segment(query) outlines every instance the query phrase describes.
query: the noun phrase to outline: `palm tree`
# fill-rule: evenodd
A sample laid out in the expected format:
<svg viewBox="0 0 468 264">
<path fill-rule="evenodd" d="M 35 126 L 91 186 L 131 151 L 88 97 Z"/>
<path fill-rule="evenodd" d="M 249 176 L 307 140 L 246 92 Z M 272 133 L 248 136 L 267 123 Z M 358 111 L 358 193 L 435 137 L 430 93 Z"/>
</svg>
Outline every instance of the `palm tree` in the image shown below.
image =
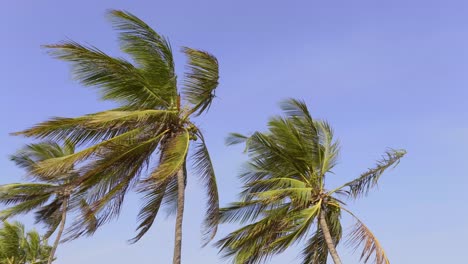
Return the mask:
<svg viewBox="0 0 468 264">
<path fill-rule="evenodd" d="M 47 228 L 46 238 L 50 237 L 58 229 L 57 235 L 51 250 L 48 264 L 52 263 L 57 248 L 62 236 L 65 226 L 67 215 L 73 209 L 77 208 L 85 212 L 90 208 L 75 182 L 79 178 L 79 174 L 74 171 L 73 165 L 64 170 L 59 173 L 45 177 L 43 175 L 34 173 L 38 169 L 41 163 L 51 159 L 59 159 L 73 154 L 75 150 L 75 145 L 68 141 L 65 141 L 63 146 L 55 142 L 45 142 L 27 145 L 10 158 L 19 166 L 25 168 L 29 177 L 35 182 L 25 183 L 17 183 L 2 185 L 0 187 L 0 203 L 12 206 L 4 210 L 0 211 L 0 218 L 5 219 L 21 214 L 27 213 L 31 211 L 35 211 L 36 222 L 45 224 Z M 77 229 L 75 233 L 92 233 L 95 227 L 90 221 L 90 225 Z"/>
<path fill-rule="evenodd" d="M 349 238 L 349 245 L 356 247 L 363 245 L 361 258 L 365 263 L 373 256 L 376 264 L 389 263 L 386 254 L 375 236 L 346 206 L 337 196 L 349 199 L 355 199 L 367 194 L 371 188 L 375 186 L 386 169 L 396 165 L 406 152 L 402 150 L 389 150 L 375 168 L 370 169 L 354 180 L 332 190 L 325 188 L 325 182 L 336 164 L 339 151 L 339 144 L 333 137 L 333 130 L 327 122 L 313 119 L 304 103 L 290 98 L 281 105 L 285 113 L 285 117 L 273 117 L 268 124 L 268 133 L 255 132 L 249 137 L 233 133 L 227 140 L 228 144 L 245 143 L 250 160 L 240 176 L 244 183 L 241 200 L 221 210 L 221 222 L 239 222 L 246 225 L 231 233 L 217 243 L 224 257 L 232 257 L 235 263 L 259 263 L 285 250 L 291 245 L 307 238 L 302 254 L 302 263 L 315 263 L 326 264 L 329 252 L 335 264 L 341 263 L 336 248 L 342 237 L 341 215 L 343 211 L 349 213 L 357 222 Z"/>
<path fill-rule="evenodd" d="M 47 243 L 47 240 L 41 238 L 37 232 L 33 230 L 26 233 L 25 230 L 24 225 L 18 222 L 11 223 L 4 221 L 3 226 L 0 230 L 0 264 L 46 264 L 50 254 L 51 248 Z"/>
<path fill-rule="evenodd" d="M 112 23 L 118 32 L 122 51 L 131 57 L 132 61 L 109 56 L 97 48 L 82 45 L 72 41 L 66 41 L 59 44 L 46 46 L 53 56 L 71 63 L 74 77 L 84 85 L 98 88 L 103 100 L 109 100 L 119 104 L 118 108 L 74 118 L 55 118 L 15 134 L 40 138 L 57 139 L 66 138 L 79 146 L 87 146 L 83 150 L 67 156 L 46 161 L 36 173 L 46 176 L 59 172 L 73 164 L 80 164 L 79 170 L 82 177 L 76 183 L 88 190 L 91 213 L 96 214 L 98 227 L 118 215 L 126 193 L 134 187 L 144 195 L 136 235 L 131 242 L 137 242 L 150 228 L 161 206 L 176 207 L 177 212 L 173 263 L 180 263 L 181 255 L 182 229 L 187 156 L 192 157 L 196 169 L 206 187 L 208 195 L 208 208 L 205 223 L 205 242 L 210 241 L 216 232 L 219 215 L 217 184 L 203 135 L 191 119 L 205 112 L 210 107 L 218 81 L 218 64 L 215 57 L 206 52 L 185 47 L 181 49 L 188 59 L 187 71 L 180 89 L 177 85 L 172 50 L 167 39 L 161 36 L 141 20 L 128 12 L 114 10 L 109 12 Z M 188 155 L 191 141 L 195 142 L 192 155 Z M 85 214 L 81 219 L 82 224 L 91 221 Z M 148 166 L 151 172 L 146 173 Z"/>
</svg>

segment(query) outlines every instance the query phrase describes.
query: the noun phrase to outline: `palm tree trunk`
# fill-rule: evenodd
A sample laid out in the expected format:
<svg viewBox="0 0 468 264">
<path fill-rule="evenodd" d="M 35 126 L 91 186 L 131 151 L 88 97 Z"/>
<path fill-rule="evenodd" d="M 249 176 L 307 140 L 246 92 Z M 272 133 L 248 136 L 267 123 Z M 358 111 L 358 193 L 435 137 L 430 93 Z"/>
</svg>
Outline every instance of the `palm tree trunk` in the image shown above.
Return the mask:
<svg viewBox="0 0 468 264">
<path fill-rule="evenodd" d="M 50 255 L 48 260 L 48 264 L 51 264 L 54 258 L 55 253 L 61 238 L 62 234 L 64 230 L 66 219 L 67 212 L 68 206 L 68 198 L 65 198 L 62 207 L 62 214 L 61 221 L 58 233 L 53 246 L 51 250 Z"/>
<path fill-rule="evenodd" d="M 331 236 L 329 228 L 325 218 L 324 212 L 322 211 L 320 212 L 319 221 L 320 227 L 324 235 L 325 240 L 331 256 L 335 264 L 340 264 L 342 263 L 338 254 L 336 250 L 335 245 Z"/>
<path fill-rule="evenodd" d="M 182 167 L 177 173 L 178 194 L 177 203 L 177 214 L 176 218 L 175 237 L 175 244 L 174 249 L 173 264 L 181 264 L 181 258 L 182 236 L 182 228 L 184 208 L 185 190 L 185 179 L 184 170 Z"/>
</svg>

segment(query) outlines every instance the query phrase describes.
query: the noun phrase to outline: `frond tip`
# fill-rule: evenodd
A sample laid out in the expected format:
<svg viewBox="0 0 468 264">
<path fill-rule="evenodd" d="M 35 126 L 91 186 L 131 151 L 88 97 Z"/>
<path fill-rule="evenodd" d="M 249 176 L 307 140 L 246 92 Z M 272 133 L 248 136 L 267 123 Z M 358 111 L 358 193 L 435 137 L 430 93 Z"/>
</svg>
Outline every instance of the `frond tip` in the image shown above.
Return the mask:
<svg viewBox="0 0 468 264">
<path fill-rule="evenodd" d="M 391 149 L 384 154 L 382 159 L 377 162 L 377 166 L 368 170 L 364 173 L 358 178 L 352 181 L 347 183 L 341 187 L 336 190 L 339 190 L 344 188 L 348 188 L 347 192 L 351 197 L 356 198 L 367 195 L 371 188 L 375 187 L 378 183 L 378 181 L 381 176 L 388 168 L 392 168 L 398 165 L 401 158 L 406 154 L 406 150 L 397 150 Z"/>
</svg>

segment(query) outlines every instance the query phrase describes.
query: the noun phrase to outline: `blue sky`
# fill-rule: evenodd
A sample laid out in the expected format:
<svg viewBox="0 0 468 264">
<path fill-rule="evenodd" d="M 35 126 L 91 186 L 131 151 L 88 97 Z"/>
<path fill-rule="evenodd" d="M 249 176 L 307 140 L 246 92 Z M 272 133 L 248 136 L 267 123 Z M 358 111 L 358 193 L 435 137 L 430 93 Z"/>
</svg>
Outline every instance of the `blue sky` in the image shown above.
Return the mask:
<svg viewBox="0 0 468 264">
<path fill-rule="evenodd" d="M 68 38 L 94 45 L 113 55 L 119 55 L 116 37 L 104 15 L 108 8 L 125 9 L 137 15 L 170 39 L 175 51 L 184 46 L 204 49 L 216 55 L 220 63 L 221 78 L 216 100 L 209 113 L 197 121 L 204 129 L 217 173 L 223 205 L 235 200 L 240 184 L 236 177 L 239 167 L 245 159 L 240 148 L 226 148 L 223 140 L 229 132 L 250 132 L 264 129 L 269 116 L 279 113 L 277 102 L 288 97 L 302 98 L 307 102 L 314 116 L 331 122 L 342 145 L 340 163 L 331 179 L 330 186 L 352 179 L 372 165 L 388 147 L 407 149 L 408 153 L 397 168 L 383 177 L 379 189 L 366 198 L 349 204 L 374 232 L 386 249 L 392 263 L 423 263 L 427 264 L 458 263 L 465 258 L 466 237 L 468 233 L 468 176 L 468 103 L 468 62 L 468 2 L 447 0 L 339 1 L 75 1 L 17 1 L 0 1 L 0 88 L 0 152 L 1 184 L 21 180 L 23 172 L 12 164 L 6 157 L 30 140 L 7 135 L 53 116 L 76 116 L 109 108 L 111 104 L 98 101 L 93 90 L 81 87 L 71 79 L 67 64 L 49 58 L 39 46 Z M 174 218 L 160 217 L 145 238 L 137 244 L 129 246 L 126 242 L 135 232 L 138 197 L 130 196 L 119 219 L 102 228 L 95 236 L 74 241 L 59 248 L 57 264 L 100 263 L 171 263 Z M 200 249 L 200 226 L 203 215 L 203 193 L 196 180 L 189 179 L 184 230 L 183 263 L 223 263 L 212 246 Z M 272 259 L 271 263 L 297 263 L 298 247 Z M 339 250 L 345 263 L 358 263 L 358 256 L 342 246 Z M 176 52 L 177 71 L 183 72 L 184 58 Z M 221 226 L 220 237 L 234 226 Z M 25 223 L 31 223 L 30 217 L 23 217 Z M 345 218 L 345 226 L 353 223 Z"/>
</svg>

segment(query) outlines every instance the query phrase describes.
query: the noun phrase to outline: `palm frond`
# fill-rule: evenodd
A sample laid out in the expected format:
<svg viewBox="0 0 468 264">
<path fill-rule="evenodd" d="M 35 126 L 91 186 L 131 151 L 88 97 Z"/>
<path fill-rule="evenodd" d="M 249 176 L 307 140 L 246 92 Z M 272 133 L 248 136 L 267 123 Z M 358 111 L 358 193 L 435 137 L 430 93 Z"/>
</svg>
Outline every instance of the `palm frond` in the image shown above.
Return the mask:
<svg viewBox="0 0 468 264">
<path fill-rule="evenodd" d="M 284 251 L 291 245 L 300 241 L 307 233 L 311 226 L 313 222 L 318 216 L 320 214 L 322 202 L 320 199 L 318 202 L 308 208 L 293 213 L 288 216 L 288 221 L 295 223 L 294 227 L 285 231 L 288 233 L 273 242 L 270 246 L 275 253 L 279 253 Z"/>
<path fill-rule="evenodd" d="M 276 201 L 280 201 L 286 198 L 293 200 L 297 203 L 302 203 L 307 205 L 313 192 L 313 188 L 307 187 L 306 183 L 294 178 L 288 178 L 286 174 L 285 177 L 253 181 L 246 183 L 242 192 L 241 193 L 241 197 L 247 201 L 258 200 L 265 204 L 275 203 Z"/>
<path fill-rule="evenodd" d="M 167 178 L 160 182 L 154 182 L 152 187 L 146 192 L 143 198 L 143 206 L 140 210 L 138 214 L 138 218 L 137 235 L 129 241 L 132 243 L 136 243 L 148 232 L 157 216 L 163 200 L 166 190 L 168 183 L 173 178 Z"/>
<path fill-rule="evenodd" d="M 63 197 L 57 197 L 57 195 L 53 201 L 39 208 L 35 212 L 35 223 L 44 223 L 46 230 L 46 232 L 44 236 L 47 240 L 56 230 L 60 223 L 62 219 L 62 211 Z"/>
<path fill-rule="evenodd" d="M 347 209 L 343 209 L 347 212 L 357 221 L 347 241 L 347 245 L 352 247 L 356 250 L 362 246 L 362 252 L 359 258 L 366 263 L 372 258 L 374 264 L 390 264 L 390 263 L 383 248 L 380 243 L 375 236 L 366 225 Z"/>
<path fill-rule="evenodd" d="M 80 185 L 80 192 L 86 191 L 96 185 L 100 186 L 100 182 L 106 182 L 102 179 L 109 179 L 112 184 L 117 184 L 121 178 L 134 177 L 140 173 L 143 169 L 143 165 L 148 164 L 151 155 L 156 149 L 161 140 L 165 137 L 169 130 L 165 130 L 163 131 L 156 131 L 154 135 L 147 135 L 137 141 L 131 141 L 126 144 L 116 144 L 100 155 L 100 158 L 88 164 L 80 169 L 82 175 L 74 182 L 72 184 Z M 96 197 L 100 197 L 106 193 L 108 189 L 102 189 L 98 187 L 99 191 Z M 107 187 L 107 183 L 103 185 Z"/>
<path fill-rule="evenodd" d="M 75 166 L 79 163 L 93 156 L 98 156 L 102 149 L 111 147 L 117 144 L 127 143 L 133 139 L 137 135 L 143 130 L 139 128 L 136 128 L 107 140 L 105 140 L 92 146 L 82 150 L 71 154 L 59 157 L 53 158 L 48 159 L 38 163 L 32 173 L 35 174 L 41 175 L 45 177 L 52 178 L 71 170 Z"/>
<path fill-rule="evenodd" d="M 253 161 L 255 167 L 256 167 L 262 171 L 269 171 L 268 175 L 271 177 L 281 177 L 285 174 L 290 174 L 294 173 L 298 176 L 308 181 L 307 172 L 309 165 L 300 153 L 303 154 L 304 150 L 303 147 L 288 138 L 280 138 L 267 134 L 256 132 L 250 138 L 248 148 L 249 155 Z"/>
<path fill-rule="evenodd" d="M 204 51 L 184 47 L 182 50 L 186 55 L 188 59 L 188 70 L 185 74 L 183 93 L 184 98 L 192 105 L 190 112 L 196 115 L 199 115 L 209 108 L 215 95 L 214 92 L 218 85 L 219 74 L 218 63 L 217 59 L 212 55 Z"/>
<path fill-rule="evenodd" d="M 265 203 L 272 202 L 282 199 L 287 198 L 291 199 L 300 204 L 305 204 L 309 203 L 312 197 L 312 193 L 313 189 L 309 187 L 304 188 L 285 188 L 268 190 L 255 193 L 251 193 L 252 196 L 257 198 Z"/>
<path fill-rule="evenodd" d="M 125 195 L 131 186 L 133 186 L 140 178 L 140 174 L 147 166 L 152 153 L 154 152 L 161 138 L 166 133 L 164 132 L 159 135 L 142 142 L 138 142 L 129 145 L 117 146 L 113 148 L 100 159 L 87 165 L 83 172 L 82 181 L 80 184 L 80 192 L 85 193 L 93 213 L 98 217 L 98 226 L 102 225 L 115 217 L 119 214 Z M 90 219 L 83 218 L 85 223 Z M 117 157 L 114 153 L 120 153 Z"/>
<path fill-rule="evenodd" d="M 135 176 L 132 175 L 126 179 L 122 179 L 119 183 L 112 187 L 108 187 L 109 191 L 103 196 L 99 197 L 95 194 L 91 194 L 88 201 L 80 198 L 80 212 L 72 223 L 67 231 L 66 237 L 63 241 L 69 241 L 85 235 L 88 236 L 93 234 L 98 228 L 116 217 L 120 214 L 125 195 L 129 189 L 130 184 L 129 181 Z M 101 186 L 97 186 L 94 188 L 102 188 Z"/>
<path fill-rule="evenodd" d="M 243 143 L 246 143 L 246 149 L 248 149 L 248 144 L 247 144 L 249 137 L 238 133 L 230 133 L 228 137 L 225 140 L 225 144 L 228 146 L 235 145 Z"/>
<path fill-rule="evenodd" d="M 80 213 L 67 232 L 67 241 L 78 238 L 83 235 L 90 235 L 94 233 L 98 227 L 108 222 L 118 216 L 121 210 L 125 196 L 131 187 L 139 180 L 141 172 L 147 167 L 151 155 L 156 149 L 162 137 L 164 137 L 168 131 L 167 130 L 155 135 L 147 135 L 149 138 L 141 138 L 136 141 L 129 141 L 128 144 L 118 144 L 114 145 L 101 154 L 99 158 L 85 165 L 81 170 L 81 174 L 80 178 L 70 184 L 80 186 L 78 192 L 80 195 L 72 202 L 75 208 L 77 203 L 82 208 Z M 86 207 L 81 200 L 81 199 L 86 199 Z"/>
<path fill-rule="evenodd" d="M 85 221 L 88 225 L 93 222 L 97 219 L 97 226 L 100 226 L 119 216 L 121 212 L 122 207 L 126 194 L 130 187 L 130 183 L 133 177 L 129 177 L 122 180 L 100 199 L 90 204 L 91 214 L 86 216 Z"/>
<path fill-rule="evenodd" d="M 261 263 L 267 261 L 274 253 L 271 249 L 270 245 L 284 234 L 284 231 L 290 228 L 293 222 L 286 219 L 289 212 L 288 206 L 284 206 L 273 210 L 269 211 L 268 215 L 262 219 L 254 223 L 245 226 L 229 234 L 224 238 L 218 241 L 216 245 L 220 250 L 223 258 L 233 258 L 233 263 L 241 263 L 252 264 Z"/>
<path fill-rule="evenodd" d="M 174 183 L 175 176 L 177 172 L 184 165 L 187 154 L 189 143 L 189 134 L 187 130 L 184 131 L 171 137 L 161 146 L 160 163 L 154 170 L 149 177 L 141 182 L 140 192 L 145 193 L 144 200 L 144 205 L 138 214 L 139 224 L 137 228 L 138 234 L 129 242 L 134 243 L 141 239 L 148 231 L 151 227 L 157 215 L 162 204 L 170 204 L 174 202 L 177 191 L 177 184 Z"/>
<path fill-rule="evenodd" d="M 73 151 L 70 152 L 71 143 L 65 143 L 63 148 L 59 143 L 51 141 L 29 144 L 19 150 L 13 155 L 10 156 L 10 159 L 18 166 L 25 169 L 31 173 L 35 168 L 39 162 L 50 159 L 54 158 L 61 157 L 68 154 L 73 153 Z M 69 148 L 65 145 L 70 145 Z"/>
<path fill-rule="evenodd" d="M 302 257 L 303 255 L 302 264 L 327 264 L 328 253 L 328 249 L 326 243 L 322 230 L 318 227 L 314 235 L 308 239 L 305 246 L 302 251 Z"/>
<path fill-rule="evenodd" d="M 15 204 L 25 202 L 30 200 L 41 199 L 45 197 L 49 197 L 54 194 L 54 192 L 58 190 L 57 186 L 53 184 L 41 183 L 13 183 L 13 184 L 0 185 L 0 203 L 6 205 Z"/>
<path fill-rule="evenodd" d="M 177 174 L 172 176 L 167 180 L 169 180 L 163 196 L 162 205 L 160 206 L 164 207 L 165 211 L 166 217 L 168 217 L 176 215 L 178 202 L 177 198 L 178 196 L 179 190 L 178 185 Z M 187 184 L 186 163 L 184 162 L 182 166 L 184 173 L 184 179 L 185 185 Z"/>
<path fill-rule="evenodd" d="M 280 104 L 281 109 L 283 110 L 287 117 L 291 117 L 293 118 L 298 117 L 306 119 L 309 123 L 312 123 L 313 119 L 309 111 L 307 106 L 304 101 L 299 100 L 291 98 L 288 99 L 283 101 Z"/>
<path fill-rule="evenodd" d="M 73 206 L 73 207 L 78 209 L 79 218 L 72 223 L 66 232 L 66 235 L 62 241 L 67 242 L 78 238 L 82 236 L 88 236 L 92 235 L 96 231 L 99 226 L 98 220 L 96 216 L 94 211 L 89 204 L 84 198 L 78 197 L 73 197 L 78 200 L 77 205 Z M 85 219 L 85 221 L 81 220 Z"/>
<path fill-rule="evenodd" d="M 331 126 L 328 122 L 324 121 L 315 121 L 318 133 L 319 146 L 319 150 L 318 152 L 321 166 L 320 169 L 320 174 L 324 175 L 332 170 L 332 168 L 336 165 L 339 153 L 340 148 L 339 146 L 339 142 L 334 140 L 333 135 L 333 130 Z"/>
<path fill-rule="evenodd" d="M 131 56 L 138 65 L 140 70 L 140 74 L 144 78 L 148 85 L 146 88 L 159 97 L 165 106 L 175 106 L 177 95 L 176 78 L 174 70 L 174 64 L 172 52 L 170 45 L 167 39 L 160 35 L 139 18 L 128 12 L 117 10 L 109 10 L 109 16 L 115 29 L 119 31 L 119 38 L 122 50 Z"/>
<path fill-rule="evenodd" d="M 185 158 L 187 154 L 189 145 L 189 133 L 185 128 L 182 132 L 175 135 L 169 138 L 165 146 L 161 148 L 165 152 L 160 154 L 163 158 L 157 168 L 152 172 L 150 176 L 149 181 L 154 180 L 160 180 L 171 176 L 175 174 L 182 166 L 185 161 Z"/>
<path fill-rule="evenodd" d="M 151 89 L 151 85 L 143 75 L 140 70 L 136 68 L 129 62 L 119 58 L 114 58 L 94 47 L 87 47 L 73 41 L 65 41 L 58 44 L 45 46 L 53 57 L 72 63 L 72 70 L 74 77 L 84 85 L 89 86 L 100 87 L 99 91 L 103 100 L 111 100 L 139 109 L 161 108 L 161 106 L 168 106 L 167 102 Z"/>
<path fill-rule="evenodd" d="M 79 145 L 85 143 L 94 143 L 114 137 L 122 133 L 127 132 L 133 129 L 139 128 L 144 124 L 150 123 L 156 125 L 160 124 L 175 117 L 176 111 L 154 110 L 147 110 L 125 111 L 118 109 L 105 111 L 74 118 L 69 118 L 57 117 L 38 124 L 26 130 L 14 133 L 14 135 L 22 135 L 30 137 L 43 138 L 47 138 L 54 141 L 59 141 L 66 138 L 69 142 Z"/>
<path fill-rule="evenodd" d="M 38 196 L 32 199 L 33 198 L 29 198 L 26 200 L 15 204 L 15 205 L 1 211 L 0 212 L 0 219 L 4 220 L 20 214 L 25 214 L 31 211 L 44 204 L 49 200 L 51 195 L 49 194 L 43 194 L 45 195 Z"/>
<path fill-rule="evenodd" d="M 132 127 L 94 127 L 88 126 L 88 120 L 84 118 L 70 118 L 56 117 L 38 124 L 25 130 L 13 133 L 11 135 L 20 135 L 28 137 L 33 137 L 41 139 L 46 138 L 52 141 L 60 141 L 66 138 L 75 144 L 79 145 L 87 143 L 94 143 L 111 138 L 122 133 L 129 131 Z"/>
<path fill-rule="evenodd" d="M 198 130 L 197 134 L 200 141 L 196 143 L 195 147 L 195 151 L 193 155 L 195 172 L 199 175 L 202 182 L 205 187 L 208 198 L 207 209 L 206 216 L 204 222 L 204 245 L 214 238 L 216 234 L 220 218 L 219 213 L 219 198 L 216 178 L 213 166 L 206 144 L 203 134 Z"/>
<path fill-rule="evenodd" d="M 230 203 L 229 206 L 220 209 L 220 222 L 224 223 L 228 223 L 237 222 L 243 224 L 247 222 L 254 221 L 262 214 L 267 210 L 270 209 L 270 210 L 279 206 L 276 204 L 271 204 L 273 203 L 266 204 L 262 201 L 256 200 L 246 201 L 236 202 Z"/>
<path fill-rule="evenodd" d="M 345 189 L 350 197 L 357 198 L 364 195 L 367 195 L 371 188 L 375 187 L 378 183 L 378 181 L 382 174 L 389 168 L 397 166 L 401 158 L 406 154 L 406 150 L 397 150 L 391 149 L 384 154 L 381 160 L 377 162 L 377 166 L 368 170 L 368 171 L 364 173 L 358 178 L 345 184 L 329 193 L 332 193 L 338 190 Z"/>
</svg>

